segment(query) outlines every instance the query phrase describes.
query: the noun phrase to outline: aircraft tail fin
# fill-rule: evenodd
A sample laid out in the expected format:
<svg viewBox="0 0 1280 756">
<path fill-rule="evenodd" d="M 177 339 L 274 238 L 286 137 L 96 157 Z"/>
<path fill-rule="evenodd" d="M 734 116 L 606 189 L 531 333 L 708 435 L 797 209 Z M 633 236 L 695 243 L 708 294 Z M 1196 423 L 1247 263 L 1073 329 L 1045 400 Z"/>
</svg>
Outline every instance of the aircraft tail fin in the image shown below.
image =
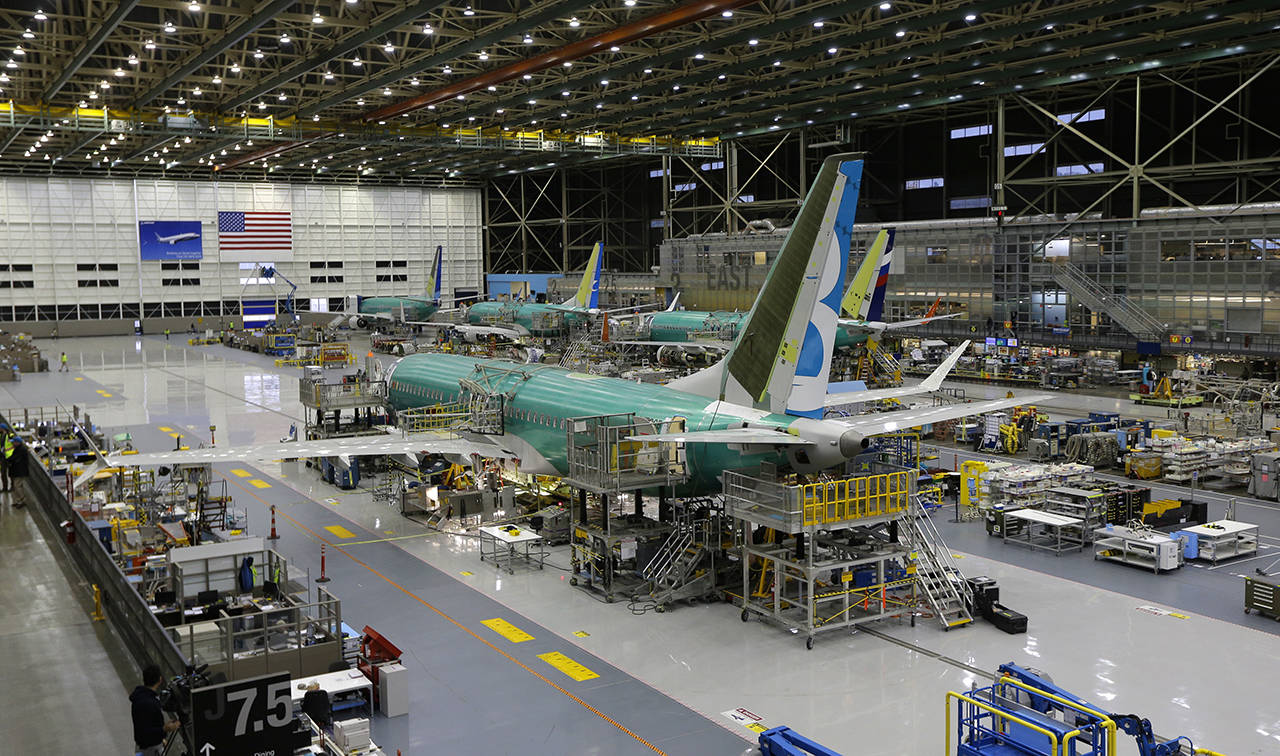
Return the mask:
<svg viewBox="0 0 1280 756">
<path fill-rule="evenodd" d="M 743 318 L 738 336 L 725 358 L 717 365 L 669 384 L 672 388 L 770 411 L 809 417 L 821 417 L 841 303 L 841 293 L 848 263 L 848 254 L 863 169 L 861 155 L 845 154 L 826 158 L 749 313 Z"/>
<path fill-rule="evenodd" d="M 594 310 L 598 308 L 599 281 L 602 264 L 603 242 L 597 242 L 594 246 L 578 288 L 574 296 L 562 303 L 563 305 L 582 309 Z"/>
<path fill-rule="evenodd" d="M 938 297 L 925 314 L 923 318 L 926 321 L 935 316 L 941 301 L 941 297 Z"/>
<path fill-rule="evenodd" d="M 428 276 L 426 288 L 426 293 L 424 299 L 434 302 L 438 304 L 440 300 L 440 292 L 442 280 L 443 250 L 442 245 L 438 245 L 433 260 Z"/>
<path fill-rule="evenodd" d="M 890 229 L 881 229 L 868 249 L 842 301 L 842 312 L 849 317 L 864 319 L 874 293 L 882 260 L 892 234 Z"/>
<path fill-rule="evenodd" d="M 666 308 L 665 312 L 673 312 L 677 309 L 681 292 L 677 292 L 670 305 Z"/>
<path fill-rule="evenodd" d="M 888 238 L 881 262 L 880 270 L 875 282 L 875 288 L 869 302 L 864 320 L 871 321 L 878 321 L 882 320 L 888 280 L 893 253 L 895 229 L 888 229 Z"/>
</svg>

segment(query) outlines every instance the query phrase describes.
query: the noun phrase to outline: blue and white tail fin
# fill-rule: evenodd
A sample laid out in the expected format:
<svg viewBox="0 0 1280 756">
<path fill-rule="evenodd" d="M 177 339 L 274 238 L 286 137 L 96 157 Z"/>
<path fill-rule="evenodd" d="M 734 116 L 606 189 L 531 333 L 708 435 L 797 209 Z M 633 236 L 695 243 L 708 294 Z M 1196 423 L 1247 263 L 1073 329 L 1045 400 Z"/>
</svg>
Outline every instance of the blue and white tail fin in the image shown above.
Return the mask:
<svg viewBox="0 0 1280 756">
<path fill-rule="evenodd" d="M 888 238 L 879 273 L 876 279 L 874 292 L 871 297 L 864 320 L 874 322 L 882 320 L 883 316 L 887 285 L 893 252 L 895 229 L 888 229 Z"/>
<path fill-rule="evenodd" d="M 574 296 L 565 301 L 562 305 L 579 309 L 594 310 L 598 309 L 600 275 L 602 266 L 603 248 L 602 242 L 597 242 L 594 246 L 578 288 Z"/>
<path fill-rule="evenodd" d="M 671 388 L 772 412 L 814 417 L 822 414 L 848 262 L 848 254 L 863 169 L 861 155 L 845 154 L 826 158 L 749 313 L 742 321 L 737 338 L 725 358 L 715 366 L 669 384 Z"/>
<path fill-rule="evenodd" d="M 442 245 L 438 245 L 428 277 L 426 289 L 425 299 L 433 302 L 439 305 L 442 280 L 443 250 Z"/>
</svg>

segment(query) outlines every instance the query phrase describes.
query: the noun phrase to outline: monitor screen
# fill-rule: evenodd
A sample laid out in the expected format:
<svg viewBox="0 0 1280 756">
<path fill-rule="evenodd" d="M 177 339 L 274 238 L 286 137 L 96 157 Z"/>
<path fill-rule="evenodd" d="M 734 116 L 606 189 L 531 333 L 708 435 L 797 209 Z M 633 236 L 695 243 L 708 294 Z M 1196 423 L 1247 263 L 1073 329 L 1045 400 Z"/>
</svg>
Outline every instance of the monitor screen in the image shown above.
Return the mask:
<svg viewBox="0 0 1280 756">
<path fill-rule="evenodd" d="M 214 603 L 219 599 L 219 592 L 216 590 L 206 590 L 204 591 L 200 591 L 197 596 L 197 604 L 202 605 L 206 605 Z"/>
</svg>

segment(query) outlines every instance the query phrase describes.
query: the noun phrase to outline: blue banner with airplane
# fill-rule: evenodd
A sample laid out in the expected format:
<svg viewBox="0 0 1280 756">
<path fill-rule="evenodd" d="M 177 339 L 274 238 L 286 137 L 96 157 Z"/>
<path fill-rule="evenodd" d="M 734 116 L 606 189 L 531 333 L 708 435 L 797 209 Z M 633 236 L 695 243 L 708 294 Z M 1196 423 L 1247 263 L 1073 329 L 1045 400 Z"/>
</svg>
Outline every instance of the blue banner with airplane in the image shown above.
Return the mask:
<svg viewBox="0 0 1280 756">
<path fill-rule="evenodd" d="M 202 260 L 202 225 L 200 221 L 139 221 L 139 240 L 141 260 Z"/>
</svg>

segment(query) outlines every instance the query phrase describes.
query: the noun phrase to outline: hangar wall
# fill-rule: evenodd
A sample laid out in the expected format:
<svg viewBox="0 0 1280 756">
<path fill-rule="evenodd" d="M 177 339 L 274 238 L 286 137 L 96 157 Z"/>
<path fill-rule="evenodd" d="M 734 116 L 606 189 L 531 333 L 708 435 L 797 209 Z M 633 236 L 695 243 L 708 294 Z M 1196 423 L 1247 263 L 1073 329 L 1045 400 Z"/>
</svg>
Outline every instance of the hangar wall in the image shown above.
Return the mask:
<svg viewBox="0 0 1280 756">
<path fill-rule="evenodd" d="M 239 298 L 272 298 L 273 288 L 262 284 L 243 284 L 255 264 L 221 259 L 218 249 L 218 211 L 290 211 L 292 221 L 293 253 L 261 257 L 298 285 L 298 309 L 309 309 L 312 301 L 336 311 L 347 294 L 418 294 L 425 290 L 428 269 L 437 243 L 446 248 L 442 292 L 480 289 L 482 275 L 480 190 L 226 182 L 0 177 L 0 327 L 43 335 L 58 321 L 60 334 L 131 332 L 134 319 L 143 319 L 148 327 L 184 329 L 196 318 L 228 318 L 239 315 Z M 153 220 L 200 221 L 204 258 L 191 261 L 140 260 L 138 222 Z M 289 286 L 278 280 L 273 292 L 283 299 Z"/>
</svg>

